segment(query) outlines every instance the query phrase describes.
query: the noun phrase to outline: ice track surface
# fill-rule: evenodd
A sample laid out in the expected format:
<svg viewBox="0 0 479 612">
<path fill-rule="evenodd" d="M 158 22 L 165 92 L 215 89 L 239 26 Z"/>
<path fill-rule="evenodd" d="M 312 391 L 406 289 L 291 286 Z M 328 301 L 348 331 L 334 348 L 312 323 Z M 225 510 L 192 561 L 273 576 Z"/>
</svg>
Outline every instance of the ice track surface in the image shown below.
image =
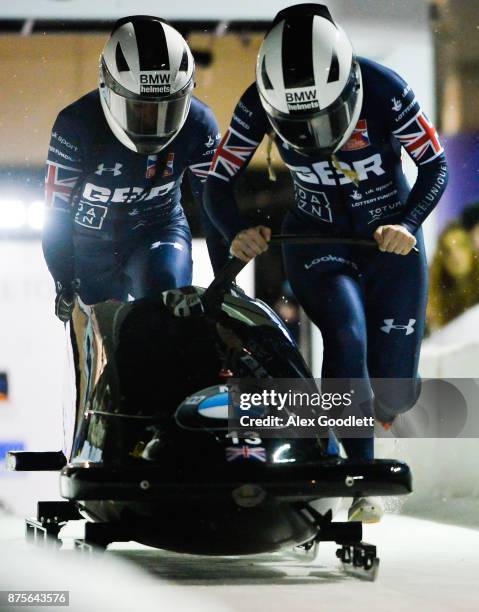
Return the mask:
<svg viewBox="0 0 479 612">
<path fill-rule="evenodd" d="M 125 610 L 190 612 L 231 610 L 249 612 L 270 610 L 289 612 L 319 610 L 328 612 L 347 611 L 458 611 L 479 609 L 479 531 L 391 514 L 387 514 L 381 525 L 365 526 L 365 540 L 377 545 L 381 563 L 378 579 L 374 584 L 346 576 L 338 568 L 334 554 L 336 546 L 329 543 L 321 544 L 318 558 L 314 563 L 302 562 L 286 554 L 276 554 L 247 557 L 212 558 L 172 554 L 130 543 L 112 545 L 105 554 L 86 558 L 73 551 L 67 539 L 65 549 L 56 552 L 28 548 L 23 540 L 23 522 L 19 519 L 0 517 L 0 590 L 15 589 L 57 589 L 70 590 L 70 611 L 92 612 L 110 610 L 121 611 Z"/>
</svg>

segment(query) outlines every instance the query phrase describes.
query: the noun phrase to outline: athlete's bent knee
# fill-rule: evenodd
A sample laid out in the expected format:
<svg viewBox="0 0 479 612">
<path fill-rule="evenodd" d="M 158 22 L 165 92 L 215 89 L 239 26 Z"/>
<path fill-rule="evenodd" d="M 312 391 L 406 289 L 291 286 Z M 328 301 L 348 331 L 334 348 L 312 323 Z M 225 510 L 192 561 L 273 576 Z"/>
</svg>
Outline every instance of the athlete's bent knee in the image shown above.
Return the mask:
<svg viewBox="0 0 479 612">
<path fill-rule="evenodd" d="M 404 413 L 413 408 L 417 401 L 421 392 L 421 379 L 418 377 L 409 379 L 382 379 L 373 381 L 373 385 L 375 398 L 375 404 L 379 412 L 392 417 Z"/>
</svg>

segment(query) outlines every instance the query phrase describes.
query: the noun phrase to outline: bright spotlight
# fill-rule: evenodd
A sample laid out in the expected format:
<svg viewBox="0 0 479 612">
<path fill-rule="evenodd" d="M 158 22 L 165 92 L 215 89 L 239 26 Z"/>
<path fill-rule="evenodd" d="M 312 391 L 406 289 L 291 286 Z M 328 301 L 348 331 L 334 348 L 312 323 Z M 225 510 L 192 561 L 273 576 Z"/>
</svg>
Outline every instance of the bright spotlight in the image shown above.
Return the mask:
<svg viewBox="0 0 479 612">
<path fill-rule="evenodd" d="M 39 230 L 43 229 L 45 212 L 44 207 L 44 202 L 41 200 L 37 200 L 32 202 L 29 206 L 27 215 L 28 219 L 28 224 L 32 230 Z"/>
<path fill-rule="evenodd" d="M 0 200 L 0 229 L 18 229 L 25 225 L 26 221 L 26 209 L 25 205 L 21 200 Z"/>
</svg>

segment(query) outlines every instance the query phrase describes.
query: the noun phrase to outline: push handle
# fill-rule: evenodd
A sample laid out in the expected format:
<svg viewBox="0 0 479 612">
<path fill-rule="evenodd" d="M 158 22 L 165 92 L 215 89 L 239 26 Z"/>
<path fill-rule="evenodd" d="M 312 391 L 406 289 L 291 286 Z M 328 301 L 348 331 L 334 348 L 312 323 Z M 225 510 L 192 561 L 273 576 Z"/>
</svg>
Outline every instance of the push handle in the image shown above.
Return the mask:
<svg viewBox="0 0 479 612">
<path fill-rule="evenodd" d="M 275 234 L 270 238 L 269 245 L 315 244 L 320 245 L 346 245 L 373 248 L 378 248 L 376 240 L 350 238 L 330 237 L 326 237 L 315 234 Z M 248 263 L 232 256 L 229 260 L 217 274 L 212 282 L 206 290 L 203 296 L 203 302 L 206 310 L 213 307 L 221 301 L 223 295 L 227 291 L 234 280 Z M 415 246 L 413 251 L 418 252 Z"/>
</svg>

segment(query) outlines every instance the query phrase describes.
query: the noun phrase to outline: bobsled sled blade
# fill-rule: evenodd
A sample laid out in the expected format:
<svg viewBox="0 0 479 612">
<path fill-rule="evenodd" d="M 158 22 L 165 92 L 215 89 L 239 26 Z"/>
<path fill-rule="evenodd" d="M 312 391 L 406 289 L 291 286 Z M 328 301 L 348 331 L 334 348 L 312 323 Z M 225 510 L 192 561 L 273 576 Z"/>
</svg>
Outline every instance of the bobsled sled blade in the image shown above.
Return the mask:
<svg viewBox="0 0 479 612">
<path fill-rule="evenodd" d="M 337 550 L 336 555 L 340 559 L 342 570 L 348 575 L 364 580 L 371 581 L 375 581 L 377 577 L 379 569 L 379 559 L 376 555 L 376 546 L 362 542 L 357 543 L 346 544 Z"/>
<path fill-rule="evenodd" d="M 302 563 L 314 563 L 317 557 L 319 550 L 319 542 L 314 539 L 310 541 L 298 546 L 293 547 L 288 553 L 296 560 Z"/>
<path fill-rule="evenodd" d="M 67 461 L 65 456 L 62 451 L 50 452 L 9 451 L 7 454 L 6 467 L 8 471 L 60 471 L 66 465 Z"/>
</svg>

